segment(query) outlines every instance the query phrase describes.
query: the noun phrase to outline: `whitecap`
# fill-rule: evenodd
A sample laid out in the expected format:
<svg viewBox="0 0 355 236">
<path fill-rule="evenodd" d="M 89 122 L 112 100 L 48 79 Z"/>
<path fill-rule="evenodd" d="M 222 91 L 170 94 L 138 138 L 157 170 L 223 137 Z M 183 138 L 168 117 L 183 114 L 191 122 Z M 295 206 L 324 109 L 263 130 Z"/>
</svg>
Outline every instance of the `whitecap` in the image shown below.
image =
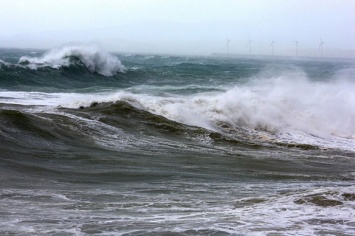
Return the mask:
<svg viewBox="0 0 355 236">
<path fill-rule="evenodd" d="M 125 68 L 119 59 L 114 55 L 107 52 L 99 47 L 95 45 L 72 45 L 68 46 L 64 46 L 60 48 L 50 50 L 39 57 L 23 56 L 19 59 L 19 64 L 24 65 L 33 70 L 37 69 L 41 67 L 51 67 L 57 69 L 70 66 L 73 63 L 72 60 L 74 58 L 78 59 L 90 72 L 95 72 L 102 75 L 107 76 L 112 76 L 119 72 L 124 72 Z"/>
</svg>

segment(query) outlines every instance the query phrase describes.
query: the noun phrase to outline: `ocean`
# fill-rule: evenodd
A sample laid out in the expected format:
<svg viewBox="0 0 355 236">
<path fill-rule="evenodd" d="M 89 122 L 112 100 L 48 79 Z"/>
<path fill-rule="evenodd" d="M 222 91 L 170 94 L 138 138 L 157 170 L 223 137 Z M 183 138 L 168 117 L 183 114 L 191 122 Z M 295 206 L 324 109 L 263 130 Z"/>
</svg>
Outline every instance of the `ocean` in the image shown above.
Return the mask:
<svg viewBox="0 0 355 236">
<path fill-rule="evenodd" d="M 0 49 L 0 235 L 355 235 L 355 61 L 346 59 L 260 58 L 170 56 L 108 53 L 97 45 L 69 45 L 46 51 L 22 49 Z"/>
</svg>

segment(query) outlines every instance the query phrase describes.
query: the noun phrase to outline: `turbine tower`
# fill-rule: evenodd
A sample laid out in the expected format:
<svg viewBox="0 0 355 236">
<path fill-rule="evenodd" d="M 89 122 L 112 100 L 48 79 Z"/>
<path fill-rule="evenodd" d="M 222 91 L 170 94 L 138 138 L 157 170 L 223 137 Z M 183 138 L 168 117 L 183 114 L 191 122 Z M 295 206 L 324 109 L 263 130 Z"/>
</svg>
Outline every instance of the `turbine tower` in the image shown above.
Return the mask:
<svg viewBox="0 0 355 236">
<path fill-rule="evenodd" d="M 229 52 L 230 46 L 230 41 L 232 40 L 228 39 L 226 41 L 227 54 L 229 55 L 229 54 L 230 50 Z"/>
<path fill-rule="evenodd" d="M 248 35 L 249 39 L 247 45 L 249 45 L 249 55 L 251 55 L 251 49 L 252 41 L 249 34 Z"/>
<path fill-rule="evenodd" d="M 319 47 L 321 57 L 323 57 L 323 46 L 324 42 L 322 40 L 320 36 L 320 40 Z"/>
<path fill-rule="evenodd" d="M 299 41 L 294 41 L 295 44 L 296 42 L 296 56 L 298 56 L 298 53 Z"/>
<path fill-rule="evenodd" d="M 270 44 L 270 45 L 272 48 L 272 54 L 274 57 L 274 43 L 275 43 L 273 39 Z"/>
</svg>

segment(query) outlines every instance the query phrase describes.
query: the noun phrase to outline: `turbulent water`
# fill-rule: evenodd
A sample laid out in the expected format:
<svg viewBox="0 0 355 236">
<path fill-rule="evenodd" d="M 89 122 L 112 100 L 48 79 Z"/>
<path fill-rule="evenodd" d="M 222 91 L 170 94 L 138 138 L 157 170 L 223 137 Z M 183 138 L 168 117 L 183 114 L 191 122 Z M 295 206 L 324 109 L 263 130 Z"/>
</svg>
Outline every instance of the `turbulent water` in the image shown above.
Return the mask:
<svg viewBox="0 0 355 236">
<path fill-rule="evenodd" d="M 0 235 L 275 235 L 355 235 L 355 62 L 345 60 L 303 60 L 161 56 L 155 55 L 111 54 L 96 46 L 71 45 L 47 51 L 0 49 Z"/>
</svg>

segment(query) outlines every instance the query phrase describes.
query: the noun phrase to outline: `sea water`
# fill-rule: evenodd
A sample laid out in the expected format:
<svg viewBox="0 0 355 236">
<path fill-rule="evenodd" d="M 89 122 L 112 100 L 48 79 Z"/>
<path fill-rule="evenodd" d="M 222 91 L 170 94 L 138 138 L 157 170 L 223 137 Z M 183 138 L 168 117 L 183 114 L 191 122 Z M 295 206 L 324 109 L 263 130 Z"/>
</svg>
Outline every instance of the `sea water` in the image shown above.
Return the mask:
<svg viewBox="0 0 355 236">
<path fill-rule="evenodd" d="M 39 235 L 353 235 L 355 231 L 355 92 L 355 63 L 350 60 L 316 58 L 312 59 L 213 57 L 195 57 L 127 54 L 113 54 L 93 45 L 70 45 L 46 51 L 10 49 L 0 49 L 0 234 Z"/>
</svg>

